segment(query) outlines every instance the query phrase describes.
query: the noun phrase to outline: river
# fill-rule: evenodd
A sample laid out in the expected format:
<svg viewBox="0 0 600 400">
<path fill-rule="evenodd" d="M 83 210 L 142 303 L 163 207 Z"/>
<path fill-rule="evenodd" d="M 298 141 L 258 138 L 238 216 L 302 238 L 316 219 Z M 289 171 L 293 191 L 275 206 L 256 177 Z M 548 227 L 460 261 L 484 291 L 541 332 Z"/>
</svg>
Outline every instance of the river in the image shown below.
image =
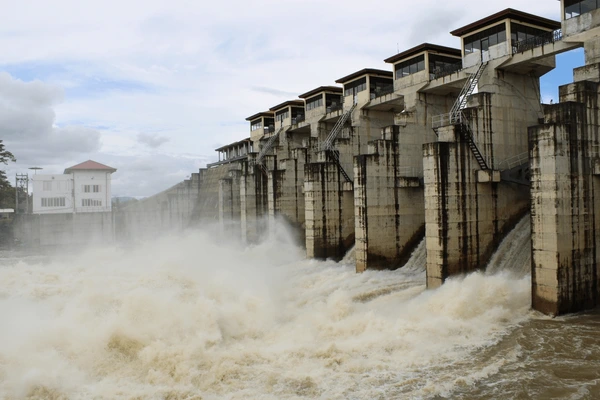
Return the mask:
<svg viewBox="0 0 600 400">
<path fill-rule="evenodd" d="M 241 249 L 207 233 L 197 232 L 161 239 L 129 249 L 91 249 L 76 255 L 55 255 L 51 257 L 4 257 L 0 266 L 0 399 L 335 399 L 589 399 L 600 398 L 600 313 L 594 312 L 552 319 L 530 310 L 531 284 L 529 272 L 529 222 L 526 217 L 507 237 L 485 271 L 454 278 L 437 290 L 425 291 L 425 250 L 422 242 L 406 267 L 397 271 L 371 271 L 355 275 L 351 255 L 341 262 L 306 260 L 302 251 L 283 235 L 256 246 Z"/>
</svg>

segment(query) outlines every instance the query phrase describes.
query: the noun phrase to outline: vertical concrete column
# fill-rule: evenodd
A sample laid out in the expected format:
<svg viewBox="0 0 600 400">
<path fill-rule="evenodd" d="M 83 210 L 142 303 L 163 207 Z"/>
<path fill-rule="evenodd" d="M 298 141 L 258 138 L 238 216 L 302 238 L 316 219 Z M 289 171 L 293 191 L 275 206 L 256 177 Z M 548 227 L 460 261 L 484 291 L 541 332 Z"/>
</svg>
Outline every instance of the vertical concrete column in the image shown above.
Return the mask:
<svg viewBox="0 0 600 400">
<path fill-rule="evenodd" d="M 229 171 L 229 177 L 219 180 L 219 220 L 221 227 L 223 233 L 231 237 L 236 237 L 241 238 L 241 209 L 240 186 L 240 171 Z"/>
<path fill-rule="evenodd" d="M 345 181 L 336 163 L 332 162 L 320 162 L 305 165 L 305 182 L 304 186 L 305 196 L 306 242 L 307 254 L 308 258 L 319 258 L 323 259 L 330 258 L 340 260 L 354 243 L 354 209 L 352 184 Z"/>
<path fill-rule="evenodd" d="M 233 186 L 231 178 L 227 178 L 219 180 L 219 196 L 218 200 L 219 212 L 219 220 L 221 227 L 222 231 L 226 231 L 226 225 L 232 218 L 233 214 L 232 199 L 233 196 L 232 189 Z"/>
<path fill-rule="evenodd" d="M 597 306 L 600 286 L 599 278 L 598 251 L 600 244 L 598 209 L 599 178 L 594 174 L 599 173 L 598 103 L 598 84 L 584 81 L 560 87 L 561 103 L 545 107 L 545 124 L 530 128 L 529 132 L 532 187 L 531 191 L 532 249 L 532 304 L 534 309 L 553 315 L 579 311 Z"/>
<path fill-rule="evenodd" d="M 287 222 L 298 242 L 305 245 L 305 210 L 304 187 L 304 170 L 308 153 L 306 148 L 299 148 L 291 151 L 292 158 L 279 161 L 279 169 L 273 173 L 270 178 L 273 180 L 273 184 L 269 183 L 269 190 L 273 193 L 269 195 L 269 215 L 274 218 L 277 217 L 282 219 Z"/>
<path fill-rule="evenodd" d="M 467 143 L 461 140 L 463 136 L 459 125 L 442 128 L 438 132 L 441 141 L 424 145 L 425 213 L 427 260 L 427 287 L 432 288 L 439 287 L 448 277 L 486 267 L 486 263 L 506 232 L 510 230 L 527 209 L 528 203 L 527 190 L 523 186 L 511 183 L 500 183 L 500 174 L 495 171 L 481 171 Z"/>
<path fill-rule="evenodd" d="M 404 176 L 398 167 L 399 149 L 398 141 L 399 127 L 393 126 L 392 140 L 377 140 L 372 143 L 372 153 L 355 157 L 354 172 L 355 229 L 356 237 L 355 251 L 357 272 L 362 272 L 368 269 L 392 269 L 402 266 L 410 255 L 410 252 L 422 237 L 424 233 L 424 207 L 423 190 L 417 177 Z"/>
<path fill-rule="evenodd" d="M 240 180 L 240 199 L 242 240 L 246 243 L 258 243 L 266 231 L 267 205 L 267 188 L 268 180 L 266 175 L 257 166 L 253 166 L 250 171 L 242 176 Z"/>
</svg>

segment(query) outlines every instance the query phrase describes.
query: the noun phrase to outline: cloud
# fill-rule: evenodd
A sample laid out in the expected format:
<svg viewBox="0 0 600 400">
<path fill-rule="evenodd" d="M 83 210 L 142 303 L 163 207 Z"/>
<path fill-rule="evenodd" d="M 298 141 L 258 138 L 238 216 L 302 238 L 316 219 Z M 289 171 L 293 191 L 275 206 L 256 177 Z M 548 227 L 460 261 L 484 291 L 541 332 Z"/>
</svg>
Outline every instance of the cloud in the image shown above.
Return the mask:
<svg viewBox="0 0 600 400">
<path fill-rule="evenodd" d="M 281 97 L 290 97 L 288 98 L 293 99 L 297 98 L 298 94 L 298 93 L 280 90 L 272 88 L 264 87 L 252 87 L 251 89 L 257 92 L 260 92 L 269 94 Z"/>
<path fill-rule="evenodd" d="M 359 0 L 346 0 L 341 8 L 338 3 L 313 0 L 261 0 L 257 3 L 238 0 L 219 2 L 176 0 L 165 2 L 161 0 L 106 0 L 102 2 L 53 1 L 52 16 L 45 8 L 32 6 L 32 0 L 11 3 L 10 16 L 0 27 L 0 68 L 10 73 L 0 73 L 0 136 L 21 162 L 44 164 L 44 171 L 61 171 L 65 167 L 90 158 L 118 168 L 114 183 L 122 195 L 148 195 L 176 183 L 207 162 L 214 161 L 214 146 L 235 142 L 249 136 L 249 126 L 245 118 L 320 86 L 335 84 L 335 80 L 364 68 L 393 69 L 382 60 L 425 41 L 458 48 L 459 40 L 448 32 L 509 7 L 560 20 L 560 2 L 507 0 L 503 3 L 461 0 L 441 4 L 436 0 L 421 0 L 417 7 L 405 1 L 373 0 L 367 5 Z M 541 87 L 545 95 L 554 89 Z"/>
<path fill-rule="evenodd" d="M 55 126 L 55 117 L 54 106 L 62 100 L 62 89 L 38 81 L 30 82 L 23 82 L 13 78 L 6 73 L 0 73 L 0 133 L 6 145 L 15 156 L 20 163 L 29 164 L 51 163 L 55 161 L 78 155 L 94 152 L 100 150 L 100 134 L 95 130 L 80 126 Z"/>
<path fill-rule="evenodd" d="M 137 141 L 142 144 L 154 149 L 159 147 L 163 144 L 169 141 L 169 138 L 161 136 L 155 134 L 141 133 L 137 135 Z"/>
</svg>

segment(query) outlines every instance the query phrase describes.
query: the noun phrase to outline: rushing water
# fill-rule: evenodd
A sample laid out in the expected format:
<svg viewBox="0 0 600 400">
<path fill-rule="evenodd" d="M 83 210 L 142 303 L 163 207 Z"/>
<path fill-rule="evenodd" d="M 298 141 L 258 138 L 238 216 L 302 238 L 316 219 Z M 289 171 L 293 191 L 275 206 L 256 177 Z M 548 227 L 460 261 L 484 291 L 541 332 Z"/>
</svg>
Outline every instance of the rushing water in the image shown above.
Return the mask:
<svg viewBox="0 0 600 400">
<path fill-rule="evenodd" d="M 450 280 L 438 290 L 425 291 L 425 250 L 422 242 L 408 265 L 399 271 L 355 273 L 350 259 L 340 263 L 305 260 L 299 249 L 280 238 L 245 250 L 222 244 L 208 234 L 196 233 L 164 239 L 129 250 L 109 249 L 91 250 L 79 256 L 43 258 L 13 258 L 0 265 L 0 399 L 359 399 L 600 398 L 600 315 L 593 313 L 551 320 L 530 310 L 530 278 L 527 271 L 529 222 L 524 219 L 504 242 L 486 273 L 475 273 Z"/>
</svg>

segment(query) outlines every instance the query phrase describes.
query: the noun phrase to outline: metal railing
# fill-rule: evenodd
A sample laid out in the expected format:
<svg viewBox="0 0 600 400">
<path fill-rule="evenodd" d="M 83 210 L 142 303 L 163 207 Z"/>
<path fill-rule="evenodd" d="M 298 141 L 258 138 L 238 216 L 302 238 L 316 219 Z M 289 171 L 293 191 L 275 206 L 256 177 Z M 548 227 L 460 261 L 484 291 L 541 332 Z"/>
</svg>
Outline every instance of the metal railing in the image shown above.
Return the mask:
<svg viewBox="0 0 600 400">
<path fill-rule="evenodd" d="M 431 75 L 431 79 L 433 80 L 449 75 L 462 69 L 463 69 L 462 62 L 458 62 L 458 63 L 447 65 L 443 67 L 439 67 L 434 69 L 430 75 Z"/>
<path fill-rule="evenodd" d="M 329 113 L 337 111 L 343 109 L 343 103 L 339 103 L 341 104 L 337 104 L 329 106 L 326 108 L 326 112 Z"/>
<path fill-rule="evenodd" d="M 321 150 L 331 150 L 336 139 L 339 134 L 342 130 L 347 120 L 351 117 L 352 113 L 357 106 L 355 103 L 351 108 L 342 115 L 339 118 L 326 139 L 321 146 Z"/>
<path fill-rule="evenodd" d="M 371 100 L 380 97 L 390 94 L 394 92 L 394 88 L 393 85 L 388 85 L 388 86 L 377 88 L 371 93 Z"/>
<path fill-rule="evenodd" d="M 557 42 L 563 39 L 562 31 L 560 29 L 552 32 L 548 32 L 539 36 L 520 41 L 513 43 L 512 50 L 512 55 L 519 53 L 549 44 Z"/>
<path fill-rule="evenodd" d="M 280 133 L 284 128 L 282 127 L 268 139 L 267 143 L 263 146 L 258 155 L 255 163 L 259 165 L 262 164 L 263 160 L 266 155 L 270 150 L 274 144 L 279 138 Z"/>
<path fill-rule="evenodd" d="M 524 152 L 517 155 L 508 158 L 508 159 L 501 161 L 498 165 L 498 170 L 509 170 L 516 167 L 529 163 L 529 152 Z"/>
<path fill-rule="evenodd" d="M 299 115 L 296 117 L 292 118 L 292 125 L 294 125 L 304 121 L 305 120 L 305 116 L 303 115 Z"/>
<path fill-rule="evenodd" d="M 462 122 L 462 113 L 446 113 L 438 115 L 432 117 L 432 128 L 435 129 L 446 126 L 454 125 L 458 124 Z"/>
<path fill-rule="evenodd" d="M 207 164 L 207 168 L 211 168 L 215 166 L 222 165 L 230 163 L 237 161 L 243 160 L 248 158 L 248 155 L 246 154 L 244 155 L 242 155 L 234 157 L 228 159 L 213 163 Z"/>
</svg>

